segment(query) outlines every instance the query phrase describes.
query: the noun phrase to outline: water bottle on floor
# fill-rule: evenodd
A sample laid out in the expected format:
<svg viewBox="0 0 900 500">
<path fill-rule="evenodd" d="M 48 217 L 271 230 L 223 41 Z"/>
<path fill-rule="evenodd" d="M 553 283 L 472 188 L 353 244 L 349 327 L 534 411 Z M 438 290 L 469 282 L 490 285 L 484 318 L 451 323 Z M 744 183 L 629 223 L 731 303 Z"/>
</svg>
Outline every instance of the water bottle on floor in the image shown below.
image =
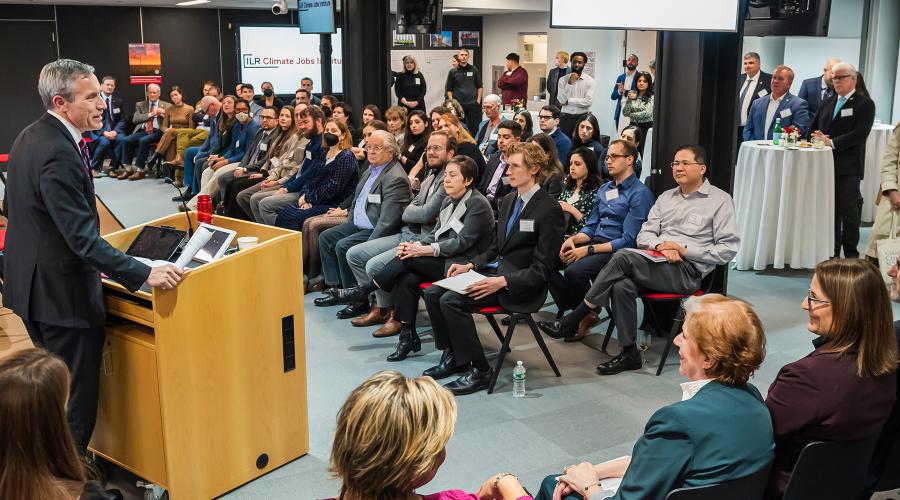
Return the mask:
<svg viewBox="0 0 900 500">
<path fill-rule="evenodd" d="M 521 398 L 525 396 L 525 390 L 526 370 L 522 361 L 517 361 L 517 364 L 513 372 L 513 396 L 517 398 Z"/>
<path fill-rule="evenodd" d="M 647 359 L 646 354 L 651 344 L 652 335 L 648 331 L 640 330 L 639 332 L 638 347 L 642 358 L 642 362 L 645 364 L 647 363 Z"/>
</svg>

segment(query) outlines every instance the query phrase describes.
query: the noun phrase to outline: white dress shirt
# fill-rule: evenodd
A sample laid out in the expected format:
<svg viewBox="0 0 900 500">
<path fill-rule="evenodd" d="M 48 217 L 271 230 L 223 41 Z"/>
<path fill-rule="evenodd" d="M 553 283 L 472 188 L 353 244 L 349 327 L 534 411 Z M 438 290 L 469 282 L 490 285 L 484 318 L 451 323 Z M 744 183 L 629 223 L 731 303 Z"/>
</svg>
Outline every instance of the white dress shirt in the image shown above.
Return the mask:
<svg viewBox="0 0 900 500">
<path fill-rule="evenodd" d="M 774 119 L 778 107 L 787 94 L 787 92 L 775 100 L 774 95 L 768 96 L 769 100 L 764 125 L 764 139 L 770 139 L 774 138 L 769 133 L 769 129 Z"/>
<path fill-rule="evenodd" d="M 690 399 L 695 395 L 706 385 L 714 379 L 701 379 L 703 380 L 691 381 L 680 384 L 683 392 L 682 401 L 685 401 Z"/>
<path fill-rule="evenodd" d="M 54 117 L 63 123 L 66 128 L 70 134 L 71 137 L 76 146 L 79 146 L 79 144 L 82 139 L 82 133 L 73 125 L 61 115 L 52 110 L 48 110 L 47 112 Z"/>
<path fill-rule="evenodd" d="M 739 96 L 744 93 L 744 98 L 741 105 L 741 119 L 740 124 L 742 127 L 746 125 L 750 103 L 752 99 L 752 94 L 759 80 L 760 72 L 757 72 L 756 76 L 746 78 L 745 85 L 740 89 Z"/>
<path fill-rule="evenodd" d="M 589 113 L 593 100 L 595 81 L 590 75 L 581 74 L 574 84 L 569 85 L 569 75 L 559 78 L 558 85 L 557 101 L 562 105 L 561 110 L 562 113 L 579 115 L 580 114 Z"/>
</svg>

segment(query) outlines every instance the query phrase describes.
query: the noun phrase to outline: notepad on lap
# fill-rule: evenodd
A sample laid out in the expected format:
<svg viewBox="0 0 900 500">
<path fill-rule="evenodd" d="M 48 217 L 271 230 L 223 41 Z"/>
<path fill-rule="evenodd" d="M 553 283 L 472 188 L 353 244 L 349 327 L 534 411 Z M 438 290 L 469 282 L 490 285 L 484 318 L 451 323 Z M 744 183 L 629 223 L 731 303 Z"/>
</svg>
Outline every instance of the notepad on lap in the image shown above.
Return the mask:
<svg viewBox="0 0 900 500">
<path fill-rule="evenodd" d="M 641 255 L 651 261 L 659 263 L 662 262 L 667 262 L 667 258 L 660 252 L 655 250 L 645 249 L 630 248 L 626 248 L 622 250 L 624 250 L 633 252 Z"/>
<path fill-rule="evenodd" d="M 433 282 L 433 285 L 439 286 L 446 289 L 465 295 L 467 294 L 466 289 L 471 285 L 486 278 L 484 276 L 474 271 L 470 271 L 448 278 L 439 281 Z"/>
</svg>

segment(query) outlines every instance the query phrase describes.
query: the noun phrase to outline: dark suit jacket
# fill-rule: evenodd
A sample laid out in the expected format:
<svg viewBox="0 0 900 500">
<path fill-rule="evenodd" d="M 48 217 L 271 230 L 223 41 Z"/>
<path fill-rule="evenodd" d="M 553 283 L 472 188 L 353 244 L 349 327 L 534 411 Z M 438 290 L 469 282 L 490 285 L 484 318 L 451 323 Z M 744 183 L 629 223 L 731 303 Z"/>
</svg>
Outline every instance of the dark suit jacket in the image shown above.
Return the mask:
<svg viewBox="0 0 900 500">
<path fill-rule="evenodd" d="M 123 118 L 124 113 L 122 108 L 124 104 L 124 100 L 116 95 L 111 95 L 110 100 L 111 104 L 108 110 L 104 110 L 102 117 L 102 128 L 89 134 L 92 139 L 96 140 L 101 137 L 103 132 L 110 131 L 115 131 L 119 134 L 124 134 L 125 121 Z M 101 99 L 104 97 L 101 94 Z"/>
<path fill-rule="evenodd" d="M 4 255 L 6 272 L 2 302 L 25 320 L 72 328 L 86 328 L 104 324 L 105 316 L 100 276 L 102 272 L 132 291 L 137 290 L 149 276 L 150 268 L 115 249 L 99 236 L 99 224 L 91 178 L 82 162 L 80 154 L 67 129 L 59 120 L 49 114 L 45 114 L 19 134 L 11 149 L 4 211 L 9 219 Z"/>
<path fill-rule="evenodd" d="M 705 385 L 690 399 L 666 406 L 656 411 L 647 422 L 644 433 L 633 446 L 632 461 L 613 500 L 664 499 L 671 490 L 683 487 L 697 487 L 742 478 L 758 472 L 771 462 L 773 454 L 773 441 L 772 426 L 768 412 L 757 389 L 751 385 L 731 386 L 712 381 Z"/>
<path fill-rule="evenodd" d="M 445 272 L 455 263 L 464 264 L 470 262 L 477 256 L 489 250 L 496 236 L 494 214 L 486 198 L 476 190 L 472 189 L 454 206 L 451 197 L 444 197 L 437 223 L 431 232 L 421 239 L 421 244 L 436 244 L 441 257 L 445 258 Z M 461 224 L 461 229 L 457 224 Z"/>
<path fill-rule="evenodd" d="M 798 96 L 807 102 L 809 112 L 811 116 L 815 115 L 819 107 L 823 101 L 821 91 L 822 76 L 819 76 L 803 80 L 799 91 Z M 833 89 L 831 89 L 831 93 L 833 94 Z"/>
<path fill-rule="evenodd" d="M 502 153 L 498 151 L 493 154 L 488 161 L 485 171 L 478 185 L 478 189 L 485 197 L 491 181 L 496 171 L 500 166 L 500 162 Z M 493 197 L 488 200 L 495 214 L 496 214 L 500 202 L 511 190 L 508 183 L 504 183 L 503 178 L 508 176 L 504 171 L 498 184 Z"/>
<path fill-rule="evenodd" d="M 875 118 L 875 103 L 870 99 L 855 92 L 844 104 L 836 117 L 832 119 L 839 95 L 836 94 L 824 102 L 819 108 L 810 128 L 813 131 L 820 130 L 831 138 L 833 150 L 835 169 L 836 174 L 840 176 L 851 176 L 864 177 L 865 154 L 866 142 Z M 851 115 L 845 116 L 848 109 Z"/>
<path fill-rule="evenodd" d="M 369 201 L 368 197 L 364 200 L 366 204 L 365 210 L 374 229 L 368 239 L 371 240 L 399 233 L 402 223 L 402 215 L 405 208 L 411 201 L 411 191 L 408 178 L 400 163 L 395 159 L 387 165 L 374 182 L 368 194 L 378 195 L 380 201 L 376 203 Z M 356 201 L 371 174 L 371 167 L 362 176 L 358 181 L 353 200 L 348 208 L 349 219 L 352 223 Z"/>
<path fill-rule="evenodd" d="M 750 106 L 752 107 L 753 102 L 757 99 L 771 93 L 771 81 L 772 75 L 764 72 L 760 70 L 760 76 L 755 87 L 747 90 L 748 93 L 751 94 Z M 740 81 L 738 87 L 739 96 L 738 94 L 739 107 L 740 105 L 740 91 L 747 79 L 746 73 L 742 73 L 740 76 Z M 759 94 L 763 90 L 767 91 L 761 96 Z"/>
<path fill-rule="evenodd" d="M 558 82 L 559 78 L 568 74 L 570 68 L 560 69 L 557 65 L 554 68 L 550 70 L 547 79 L 546 85 L 548 96 L 548 104 L 561 108 L 561 104 L 557 101 L 558 87 Z"/>
<path fill-rule="evenodd" d="M 282 130 L 278 125 L 268 136 L 264 136 L 265 130 L 260 127 L 255 133 L 240 162 L 240 167 L 247 169 L 248 172 L 259 172 L 262 167 L 267 163 L 267 155 L 269 145 L 273 143 L 280 137 Z M 258 150 L 257 160 L 251 164 L 250 161 Z M 267 151 L 260 151 L 260 149 L 264 143 L 266 145 Z"/>
<path fill-rule="evenodd" d="M 808 133 L 812 117 L 808 112 L 807 105 L 804 101 L 788 92 L 783 97 L 776 110 L 768 129 L 765 129 L 766 116 L 771 99 L 771 95 L 757 100 L 751 105 L 748 111 L 748 118 L 743 131 L 743 140 L 748 141 L 772 138 L 776 119 L 780 119 L 781 126 L 784 127 L 792 125 L 801 128 L 800 135 L 806 137 Z"/>
<path fill-rule="evenodd" d="M 776 455 L 770 482 L 770 491 L 782 494 L 802 448 L 813 441 L 839 441 L 860 439 L 878 433 L 890 415 L 895 402 L 897 379 L 895 373 L 867 379 L 856 375 L 856 351 L 843 356 L 827 352 L 822 345 L 807 356 L 783 367 L 770 387 L 766 403 L 771 413 L 775 437 Z"/>
<path fill-rule="evenodd" d="M 872 491 L 883 474 L 896 474 L 898 471 L 890 471 L 884 470 L 887 461 L 892 447 L 900 432 L 900 370 L 897 373 L 897 398 L 890 416 L 883 427 L 877 444 L 873 454 L 869 469 L 869 476 L 867 484 L 867 491 Z M 900 321 L 894 322 L 894 331 L 898 346 L 900 350 Z"/>
<path fill-rule="evenodd" d="M 548 195 L 543 189 L 538 189 L 521 212 L 518 222 L 514 222 L 508 237 L 505 230 L 519 192 L 511 192 L 501 201 L 499 219 L 496 227 L 497 237 L 488 250 L 471 261 L 478 270 L 495 261 L 499 261 L 497 273 L 507 279 L 507 290 L 501 291 L 498 296 L 500 305 L 509 311 L 530 313 L 538 310 L 546 298 L 547 284 L 552 273 L 556 272 L 556 264 L 563 239 L 565 227 L 563 213 L 557 200 Z M 533 221 L 533 231 L 521 231 L 521 223 L 526 220 Z"/>
</svg>

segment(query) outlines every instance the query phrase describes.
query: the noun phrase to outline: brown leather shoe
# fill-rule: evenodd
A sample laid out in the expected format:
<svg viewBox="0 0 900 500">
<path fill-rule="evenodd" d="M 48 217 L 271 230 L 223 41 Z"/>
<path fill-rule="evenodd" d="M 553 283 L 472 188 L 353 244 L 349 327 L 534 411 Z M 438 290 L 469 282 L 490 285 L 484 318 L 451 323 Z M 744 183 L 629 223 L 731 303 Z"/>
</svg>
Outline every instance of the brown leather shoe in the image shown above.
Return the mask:
<svg viewBox="0 0 900 500">
<path fill-rule="evenodd" d="M 118 175 L 116 178 L 121 181 L 122 180 L 128 179 L 132 174 L 133 173 L 125 169 L 123 169 Z"/>
<path fill-rule="evenodd" d="M 402 324 L 397 320 L 393 317 L 392 311 L 387 321 L 384 325 L 372 333 L 372 336 L 376 338 L 381 338 L 393 336 L 399 334 L 402 328 Z"/>
<path fill-rule="evenodd" d="M 143 170 L 137 170 L 137 171 L 133 173 L 129 178 L 128 176 L 128 180 L 131 181 L 141 180 L 145 178 L 145 174 Z"/>
<path fill-rule="evenodd" d="M 565 338 L 565 342 L 574 342 L 579 341 L 585 337 L 590 332 L 591 328 L 599 323 L 599 318 L 597 314 L 592 311 L 579 322 L 578 328 L 575 336 L 567 338 Z"/>
<path fill-rule="evenodd" d="M 351 324 L 356 327 L 366 327 L 384 323 L 391 317 L 391 311 L 389 308 L 386 314 L 382 315 L 379 308 L 376 303 L 366 315 L 355 318 L 351 320 Z"/>
<path fill-rule="evenodd" d="M 179 155 L 175 155 L 177 156 L 172 160 L 166 161 L 162 165 L 175 167 L 179 168 L 183 168 L 184 164 L 183 158 Z"/>
</svg>

